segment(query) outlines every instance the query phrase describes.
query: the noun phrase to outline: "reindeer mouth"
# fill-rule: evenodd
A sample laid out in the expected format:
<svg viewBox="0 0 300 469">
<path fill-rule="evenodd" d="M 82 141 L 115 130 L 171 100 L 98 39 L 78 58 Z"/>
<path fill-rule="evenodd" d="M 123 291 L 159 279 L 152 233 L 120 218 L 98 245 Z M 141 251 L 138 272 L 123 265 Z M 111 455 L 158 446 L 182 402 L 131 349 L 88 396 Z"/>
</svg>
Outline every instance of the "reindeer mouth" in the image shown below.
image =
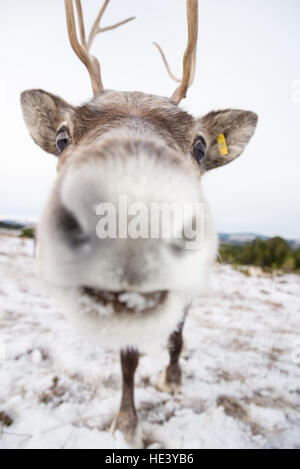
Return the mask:
<svg viewBox="0 0 300 469">
<path fill-rule="evenodd" d="M 83 287 L 81 292 L 99 305 L 112 309 L 114 313 L 143 313 L 150 312 L 154 310 L 165 302 L 168 294 L 168 291 L 158 291 L 147 293 L 130 292 L 126 291 L 115 292 L 105 291 L 89 287 Z"/>
</svg>

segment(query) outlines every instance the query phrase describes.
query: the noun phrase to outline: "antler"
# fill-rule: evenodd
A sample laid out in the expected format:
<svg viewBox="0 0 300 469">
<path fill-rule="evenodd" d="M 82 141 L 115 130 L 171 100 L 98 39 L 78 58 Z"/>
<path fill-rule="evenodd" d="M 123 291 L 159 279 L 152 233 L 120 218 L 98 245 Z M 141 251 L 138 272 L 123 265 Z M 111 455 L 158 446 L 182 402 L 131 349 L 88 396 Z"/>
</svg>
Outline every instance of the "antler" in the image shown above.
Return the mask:
<svg viewBox="0 0 300 469">
<path fill-rule="evenodd" d="M 180 84 L 173 93 L 171 99 L 178 104 L 186 96 L 188 88 L 193 82 L 195 73 L 197 40 L 198 34 L 198 0 L 186 0 L 187 19 L 188 29 L 188 41 L 183 60 L 183 72 L 181 80 L 174 76 L 170 69 L 168 62 L 160 46 L 156 43 L 154 43 L 158 49 L 168 72 L 169 76 L 175 81 L 179 82 Z"/>
<path fill-rule="evenodd" d="M 73 4 L 73 0 L 65 0 L 65 7 L 69 40 L 74 52 L 86 67 L 89 73 L 93 90 L 93 94 L 96 95 L 104 91 L 104 87 L 102 83 L 100 65 L 98 59 L 89 53 L 94 39 L 97 34 L 109 30 L 114 29 L 136 18 L 135 17 L 131 17 L 124 20 L 113 25 L 102 28 L 100 26 L 100 22 L 107 6 L 110 0 L 105 0 L 99 12 L 89 35 L 87 43 L 86 41 L 84 24 L 81 4 L 81 0 L 76 0 L 76 6 L 80 35 L 80 43 L 77 36 L 75 18 Z"/>
</svg>

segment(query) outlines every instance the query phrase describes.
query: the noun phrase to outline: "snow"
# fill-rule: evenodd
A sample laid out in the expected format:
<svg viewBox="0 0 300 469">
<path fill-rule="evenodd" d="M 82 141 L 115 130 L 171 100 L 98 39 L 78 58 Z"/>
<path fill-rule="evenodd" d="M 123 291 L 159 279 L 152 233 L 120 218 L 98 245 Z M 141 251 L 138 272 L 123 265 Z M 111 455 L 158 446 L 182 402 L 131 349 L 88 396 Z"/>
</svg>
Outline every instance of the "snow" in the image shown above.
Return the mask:
<svg viewBox="0 0 300 469">
<path fill-rule="evenodd" d="M 160 298 L 160 294 L 158 293 L 146 296 L 138 293 L 129 292 L 125 293 L 118 294 L 118 299 L 120 303 L 124 304 L 127 308 L 135 310 L 137 312 L 142 312 L 148 309 L 155 307 L 159 302 Z"/>
<path fill-rule="evenodd" d="M 114 309 L 112 305 L 110 304 L 103 304 L 96 301 L 91 297 L 88 294 L 84 295 L 77 293 L 75 301 L 79 302 L 80 306 L 81 307 L 84 314 L 87 314 L 93 311 L 97 311 L 95 313 L 101 317 L 109 318 L 110 316 L 114 314 Z"/>
<path fill-rule="evenodd" d="M 95 300 L 93 295 L 84 294 L 77 292 L 75 301 L 79 303 L 86 315 L 92 311 L 96 311 L 96 314 L 101 317 L 108 318 L 116 313 L 114 303 L 116 300 L 127 308 L 132 310 L 135 313 L 139 313 L 155 307 L 159 303 L 161 295 L 159 293 L 143 295 L 135 292 L 123 292 L 114 296 L 110 293 L 102 292 L 101 297 L 103 302 Z M 112 303 L 105 304 L 105 300 L 110 300 Z M 97 292 L 95 294 L 97 297 Z"/>
<path fill-rule="evenodd" d="M 180 393 L 173 396 L 155 389 L 162 367 L 168 362 L 166 347 L 142 355 L 136 375 L 136 404 L 147 448 L 300 448 L 300 360 L 295 347 L 299 345 L 300 315 L 300 276 L 288 275 L 273 278 L 249 277 L 225 265 L 216 265 L 214 269 L 210 290 L 206 295 L 195 299 L 184 328 L 185 346 L 181 361 L 183 368 L 183 386 Z M 11 426 L 0 426 L 0 448 L 128 448 L 121 433 L 111 434 L 109 430 L 120 401 L 120 371 L 118 351 L 101 346 L 95 347 L 77 335 L 51 298 L 44 293 L 35 274 L 32 241 L 2 234 L 0 240 L 0 410 L 14 420 Z"/>
</svg>

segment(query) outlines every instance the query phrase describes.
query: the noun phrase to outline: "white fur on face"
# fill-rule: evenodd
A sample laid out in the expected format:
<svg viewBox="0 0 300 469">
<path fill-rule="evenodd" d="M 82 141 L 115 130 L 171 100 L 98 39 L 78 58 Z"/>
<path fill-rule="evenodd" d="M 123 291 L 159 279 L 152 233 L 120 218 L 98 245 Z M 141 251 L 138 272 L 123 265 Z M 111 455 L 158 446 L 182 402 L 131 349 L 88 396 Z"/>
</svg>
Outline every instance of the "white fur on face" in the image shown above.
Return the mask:
<svg viewBox="0 0 300 469">
<path fill-rule="evenodd" d="M 107 91 L 96 96 L 86 105 L 75 108 L 56 96 L 41 90 L 29 90 L 22 93 L 21 101 L 26 124 L 36 143 L 48 152 L 58 155 L 55 140 L 58 129 L 66 122 L 73 142 L 60 157 L 58 167 L 61 171 L 41 220 L 38 232 L 39 275 L 52 287 L 54 295 L 63 299 L 64 308 L 82 331 L 97 342 L 122 345 L 152 342 L 154 338 L 165 339 L 180 320 L 187 298 L 205 287 L 210 267 L 217 253 L 217 237 L 208 209 L 200 188 L 200 173 L 228 163 L 239 155 L 252 137 L 258 117 L 250 111 L 232 110 L 214 111 L 196 121 L 168 99 L 142 93 Z M 131 239 L 99 240 L 96 235 L 96 205 L 107 201 L 116 204 L 119 195 L 127 195 L 129 203 L 200 203 L 204 205 L 203 238 L 196 250 L 184 251 L 181 246 L 164 239 Z M 167 301 L 150 312 L 117 313 L 110 307 L 104 308 L 83 293 L 88 291 L 84 288 L 125 294 L 169 291 Z M 206 157 L 198 164 L 191 158 L 192 143 L 198 135 L 203 135 L 207 143 Z M 83 235 L 84 243 L 72 243 L 71 223 L 80 225 L 79 236 Z M 229 154 L 220 157 L 218 135 L 225 134 Z M 69 220 L 69 229 L 63 219 Z"/>
<path fill-rule="evenodd" d="M 166 342 L 169 336 L 176 328 L 183 316 L 185 307 L 190 300 L 190 296 L 180 292 L 170 292 L 164 305 L 148 312 L 122 312 L 114 313 L 112 307 L 106 307 L 106 312 L 99 310 L 99 306 L 91 299 L 87 300 L 78 289 L 58 290 L 53 290 L 50 292 L 55 295 L 67 317 L 75 328 L 81 335 L 97 345 L 103 345 L 121 348 L 128 346 L 135 346 L 143 350 L 153 346 L 155 344 L 161 344 Z"/>
<path fill-rule="evenodd" d="M 125 157 L 114 155 L 103 160 L 82 155 L 80 151 L 72 156 L 72 162 L 63 169 L 46 208 L 39 227 L 39 270 L 46 283 L 53 287 L 53 292 L 62 302 L 64 310 L 81 331 L 95 342 L 120 345 L 140 345 L 149 341 L 166 339 L 181 319 L 186 302 L 195 291 L 205 287 L 210 267 L 215 257 L 217 245 L 214 227 L 200 188 L 199 178 L 192 177 L 184 165 L 169 165 L 167 159 L 160 160 L 153 155 L 141 153 Z M 117 204 L 119 194 L 126 194 L 129 203 L 134 202 L 203 203 L 205 207 L 204 239 L 199 249 L 184 251 L 179 255 L 170 249 L 169 240 L 157 239 L 129 239 L 99 240 L 96 235 L 96 221 L 95 207 L 102 202 L 111 202 Z M 99 311 L 99 305 L 93 303 L 92 298 L 87 302 L 82 292 L 82 287 L 90 287 L 107 291 L 151 292 L 162 291 L 169 291 L 166 302 L 153 311 L 130 313 L 116 313 L 112 310 Z M 90 235 L 88 243 L 77 248 L 68 243 L 56 219 L 57 209 L 62 205 L 74 215 L 86 233 Z M 134 278 L 130 280 L 129 271 Z"/>
</svg>

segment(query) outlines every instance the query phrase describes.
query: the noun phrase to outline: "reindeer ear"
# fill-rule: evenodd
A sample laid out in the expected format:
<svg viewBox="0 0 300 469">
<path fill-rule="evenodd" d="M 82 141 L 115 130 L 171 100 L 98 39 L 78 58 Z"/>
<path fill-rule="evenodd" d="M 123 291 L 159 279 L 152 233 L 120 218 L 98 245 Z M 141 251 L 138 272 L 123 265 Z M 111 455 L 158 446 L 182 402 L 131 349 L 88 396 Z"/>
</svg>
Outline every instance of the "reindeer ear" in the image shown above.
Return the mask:
<svg viewBox="0 0 300 469">
<path fill-rule="evenodd" d="M 42 90 L 28 90 L 23 92 L 22 92 L 20 100 L 24 119 L 31 136 L 36 143 L 46 151 L 52 154 L 58 155 L 59 153 L 56 147 L 55 142 L 57 132 L 60 127 L 69 117 L 73 109 L 73 107 L 59 97 Z"/>
<path fill-rule="evenodd" d="M 258 116 L 254 113 L 250 111 L 236 110 L 223 110 L 211 112 L 198 120 L 198 132 L 203 135 L 206 141 L 206 155 L 201 159 L 200 164 L 204 170 L 209 170 L 227 164 L 236 158 L 241 154 L 253 135 L 257 124 Z"/>
</svg>

